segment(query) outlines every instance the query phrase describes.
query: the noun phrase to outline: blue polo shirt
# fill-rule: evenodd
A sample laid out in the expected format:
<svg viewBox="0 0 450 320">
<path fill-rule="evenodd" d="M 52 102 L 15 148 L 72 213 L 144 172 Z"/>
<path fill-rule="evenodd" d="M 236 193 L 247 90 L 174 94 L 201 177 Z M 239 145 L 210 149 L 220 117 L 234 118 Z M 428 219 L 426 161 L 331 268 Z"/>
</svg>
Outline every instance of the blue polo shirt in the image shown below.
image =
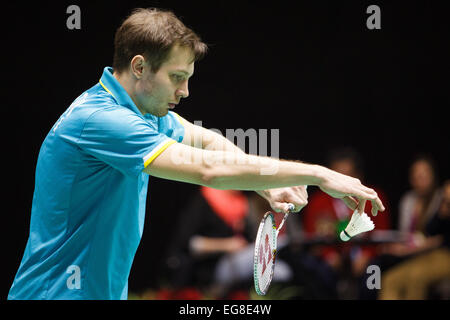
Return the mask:
<svg viewBox="0 0 450 320">
<path fill-rule="evenodd" d="M 56 122 L 44 140 L 39 153 L 36 170 L 29 236 L 21 263 L 9 293 L 8 299 L 127 299 L 129 274 L 135 254 L 142 236 L 144 221 L 148 180 L 149 176 L 141 171 L 171 144 L 182 141 L 184 132 L 180 117 L 172 111 L 162 118 L 148 114 L 142 115 L 121 85 L 112 75 L 112 68 L 106 67 L 98 83 L 78 97 Z"/>
</svg>

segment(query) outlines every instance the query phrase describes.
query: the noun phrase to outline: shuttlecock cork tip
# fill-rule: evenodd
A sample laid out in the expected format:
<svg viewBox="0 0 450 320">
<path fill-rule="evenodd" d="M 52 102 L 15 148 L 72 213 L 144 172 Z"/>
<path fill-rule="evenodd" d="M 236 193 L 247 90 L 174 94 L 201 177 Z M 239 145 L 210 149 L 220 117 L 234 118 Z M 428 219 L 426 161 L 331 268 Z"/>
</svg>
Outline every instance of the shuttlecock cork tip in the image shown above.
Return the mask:
<svg viewBox="0 0 450 320">
<path fill-rule="evenodd" d="M 340 234 L 340 239 L 343 241 L 347 241 L 351 239 L 351 237 L 347 234 L 345 230 L 343 230 Z"/>
</svg>

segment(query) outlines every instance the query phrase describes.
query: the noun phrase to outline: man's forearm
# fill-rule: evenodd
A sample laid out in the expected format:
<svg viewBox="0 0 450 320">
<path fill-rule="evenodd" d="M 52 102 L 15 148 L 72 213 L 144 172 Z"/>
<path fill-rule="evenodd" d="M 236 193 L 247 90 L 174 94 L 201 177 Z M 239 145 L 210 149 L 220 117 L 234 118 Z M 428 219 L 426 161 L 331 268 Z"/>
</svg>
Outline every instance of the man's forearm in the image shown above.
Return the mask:
<svg viewBox="0 0 450 320">
<path fill-rule="evenodd" d="M 263 190 L 268 189 L 285 187 L 303 185 L 319 185 L 322 180 L 323 174 L 326 168 L 316 165 L 307 164 L 299 162 L 280 160 L 267 157 L 260 157 L 243 153 L 217 152 L 211 152 L 205 162 L 213 164 L 206 171 L 206 180 L 211 187 L 221 189 L 258 190 L 263 194 Z"/>
<path fill-rule="evenodd" d="M 253 190 L 259 190 L 304 185 L 318 185 L 322 179 L 323 167 L 296 162 L 279 160 L 266 157 L 262 157 L 246 154 L 242 152 L 213 151 L 190 147 L 183 144 L 172 144 L 149 165 L 144 171 L 149 174 L 162 178 L 202 185 L 218 189 Z"/>
<path fill-rule="evenodd" d="M 202 144 L 201 142 L 202 149 L 214 150 L 219 151 L 227 151 L 241 153 L 245 153 L 245 152 L 225 137 L 211 130 L 203 128 L 198 128 L 198 135 L 202 136 Z M 264 190 L 253 190 L 257 193 L 262 197 L 267 200 L 271 199 L 271 193 L 269 188 Z"/>
</svg>

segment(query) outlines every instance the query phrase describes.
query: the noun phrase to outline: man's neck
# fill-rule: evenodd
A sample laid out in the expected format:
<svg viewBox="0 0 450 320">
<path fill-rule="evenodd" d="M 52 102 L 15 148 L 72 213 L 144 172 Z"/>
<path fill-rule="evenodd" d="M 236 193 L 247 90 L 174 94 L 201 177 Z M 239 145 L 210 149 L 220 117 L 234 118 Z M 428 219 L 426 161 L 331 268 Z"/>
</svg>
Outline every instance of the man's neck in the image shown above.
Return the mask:
<svg viewBox="0 0 450 320">
<path fill-rule="evenodd" d="M 113 74 L 114 78 L 118 81 L 130 97 L 143 116 L 144 114 L 140 107 L 135 98 L 134 91 L 135 84 L 133 80 L 124 73 L 120 74 L 114 71 Z"/>
</svg>

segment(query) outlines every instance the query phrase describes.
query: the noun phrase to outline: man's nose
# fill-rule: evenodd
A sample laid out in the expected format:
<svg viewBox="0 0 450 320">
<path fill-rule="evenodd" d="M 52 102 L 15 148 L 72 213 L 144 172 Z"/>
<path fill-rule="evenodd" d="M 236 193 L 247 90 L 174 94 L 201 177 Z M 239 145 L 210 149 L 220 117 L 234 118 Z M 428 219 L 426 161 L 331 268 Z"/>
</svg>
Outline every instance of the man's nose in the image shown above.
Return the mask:
<svg viewBox="0 0 450 320">
<path fill-rule="evenodd" d="M 178 88 L 176 93 L 177 97 L 187 98 L 189 95 L 188 82 L 186 81 L 181 85 L 182 86 Z"/>
</svg>

